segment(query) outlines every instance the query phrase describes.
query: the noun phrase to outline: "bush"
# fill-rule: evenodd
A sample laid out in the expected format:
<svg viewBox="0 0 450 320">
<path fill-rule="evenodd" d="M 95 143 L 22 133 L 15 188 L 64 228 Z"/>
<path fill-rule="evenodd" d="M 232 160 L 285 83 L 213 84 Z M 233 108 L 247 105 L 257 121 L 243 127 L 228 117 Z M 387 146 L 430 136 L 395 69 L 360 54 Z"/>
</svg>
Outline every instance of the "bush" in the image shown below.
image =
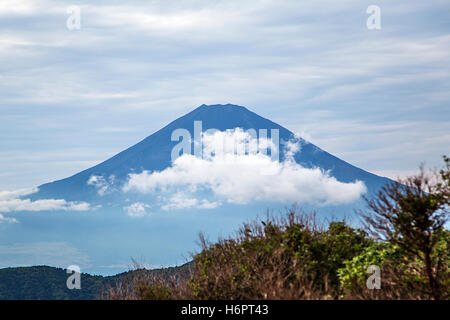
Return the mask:
<svg viewBox="0 0 450 320">
<path fill-rule="evenodd" d="M 365 248 L 361 254 L 354 257 L 350 260 L 345 261 L 345 266 L 337 271 L 340 282 L 340 286 L 343 293 L 342 298 L 361 299 L 430 299 L 434 298 L 432 294 L 428 289 L 428 280 L 424 270 L 424 264 L 422 260 L 417 258 L 412 258 L 399 246 L 389 242 L 373 242 L 373 244 Z M 442 299 L 448 299 L 450 296 L 450 279 L 448 270 L 450 263 L 450 233 L 446 229 L 441 235 L 440 239 L 432 254 L 433 260 L 433 264 L 437 266 L 438 282 L 443 285 Z M 380 266 L 382 283 L 381 290 L 369 290 L 366 285 L 366 281 L 368 277 L 367 268 L 372 265 Z"/>
<path fill-rule="evenodd" d="M 444 263 L 449 259 L 442 255 L 448 254 L 447 246 L 449 234 L 445 227 L 449 217 L 450 195 L 450 159 L 444 156 L 445 167 L 439 172 L 430 173 L 425 171 L 422 165 L 419 174 L 387 184 L 372 198 L 365 198 L 369 210 L 360 212 L 367 228 L 375 238 L 384 240 L 391 244 L 395 244 L 408 259 L 409 263 L 408 269 L 415 268 L 421 266 L 422 270 L 414 270 L 413 275 L 420 274 L 416 280 L 424 285 L 419 289 L 428 297 L 435 299 L 444 299 L 449 291 L 446 285 L 448 276 L 448 264 Z"/>
<path fill-rule="evenodd" d="M 351 227 L 343 221 L 333 221 L 326 226 L 318 224 L 314 214 L 297 213 L 293 209 L 283 217 L 276 219 L 270 216 L 264 221 L 256 221 L 246 224 L 232 237 L 211 243 L 201 237 L 202 251 L 193 256 L 193 261 L 187 272 L 180 277 L 174 274 L 153 273 L 147 270 L 135 270 L 127 279 L 110 290 L 106 297 L 112 299 L 221 299 L 225 300 L 246 299 L 430 299 L 435 297 L 429 289 L 429 284 L 423 259 L 409 255 L 407 251 L 395 242 L 381 241 L 370 237 L 365 231 Z M 450 232 L 445 229 L 437 229 L 430 236 L 436 239 L 431 254 L 433 273 L 441 288 L 441 299 L 449 299 Z M 381 290 L 368 290 L 366 283 L 368 275 L 365 270 L 372 265 L 380 266 L 381 272 Z"/>
</svg>

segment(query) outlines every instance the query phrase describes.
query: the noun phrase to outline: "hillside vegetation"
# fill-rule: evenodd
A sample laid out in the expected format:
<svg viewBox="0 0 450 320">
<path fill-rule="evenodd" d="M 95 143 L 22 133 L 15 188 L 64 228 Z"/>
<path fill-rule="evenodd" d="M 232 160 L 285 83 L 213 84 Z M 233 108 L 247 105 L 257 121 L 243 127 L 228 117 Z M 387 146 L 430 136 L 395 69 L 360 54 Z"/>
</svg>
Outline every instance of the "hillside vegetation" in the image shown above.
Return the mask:
<svg viewBox="0 0 450 320">
<path fill-rule="evenodd" d="M 91 300 L 103 298 L 104 292 L 123 282 L 136 277 L 135 271 L 131 271 L 108 277 L 98 276 L 93 276 L 85 273 L 81 274 L 81 289 L 68 289 L 66 285 L 67 278 L 70 276 L 64 269 L 46 266 L 34 266 L 32 267 L 21 267 L 0 269 L 0 300 Z M 145 274 L 157 274 L 160 279 L 169 279 L 175 274 L 182 276 L 186 276 L 189 268 L 189 263 L 183 266 L 151 270 L 145 270 Z"/>
<path fill-rule="evenodd" d="M 269 217 L 263 221 L 258 220 L 246 224 L 233 236 L 211 244 L 201 236 L 202 250 L 194 256 L 192 272 L 187 279 L 173 278 L 168 281 L 157 277 L 140 276 L 109 291 L 106 297 L 112 299 L 450 299 L 450 232 L 446 228 L 449 216 L 450 180 L 450 159 L 444 156 L 445 166 L 441 171 L 429 176 L 422 167 L 419 174 L 401 181 L 389 183 L 373 197 L 366 199 L 368 209 L 360 212 L 363 223 L 361 228 L 352 227 L 344 221 L 334 221 L 327 223 L 319 223 L 314 214 L 306 214 L 294 208 L 280 218 Z"/>
</svg>

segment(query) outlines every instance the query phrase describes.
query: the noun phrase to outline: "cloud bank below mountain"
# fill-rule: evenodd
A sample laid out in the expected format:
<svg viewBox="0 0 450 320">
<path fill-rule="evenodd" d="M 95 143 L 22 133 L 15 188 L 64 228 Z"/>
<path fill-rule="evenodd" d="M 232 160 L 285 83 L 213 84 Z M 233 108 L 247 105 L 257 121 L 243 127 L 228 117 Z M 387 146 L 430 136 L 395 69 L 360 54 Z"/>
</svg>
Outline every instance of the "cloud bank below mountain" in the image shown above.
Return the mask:
<svg viewBox="0 0 450 320">
<path fill-rule="evenodd" d="M 23 189 L 12 191 L 0 191 L 0 213 L 7 213 L 19 211 L 31 211 L 35 212 L 40 211 L 54 211 L 58 210 L 65 211 L 86 211 L 90 209 L 90 204 L 86 202 L 77 202 L 67 201 L 63 199 L 45 199 L 33 201 L 29 199 L 23 199 L 22 197 L 30 195 L 37 192 L 39 188 L 34 188 L 30 189 Z M 0 214 L 0 224 L 2 221 L 9 222 L 19 222 L 14 218 L 6 217 Z"/>
</svg>

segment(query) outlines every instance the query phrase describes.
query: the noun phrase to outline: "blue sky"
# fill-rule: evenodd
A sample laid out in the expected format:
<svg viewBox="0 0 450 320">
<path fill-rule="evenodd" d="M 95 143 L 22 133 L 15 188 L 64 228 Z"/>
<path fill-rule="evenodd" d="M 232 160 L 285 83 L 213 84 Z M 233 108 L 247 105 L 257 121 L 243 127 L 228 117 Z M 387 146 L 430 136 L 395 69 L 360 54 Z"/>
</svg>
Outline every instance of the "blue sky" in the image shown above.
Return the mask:
<svg viewBox="0 0 450 320">
<path fill-rule="evenodd" d="M 26 188 L 69 176 L 104 160 L 141 140 L 176 118 L 202 104 L 232 103 L 241 105 L 292 130 L 327 151 L 370 172 L 393 177 L 409 174 L 423 161 L 430 166 L 441 165 L 441 154 L 449 154 L 450 132 L 450 3 L 446 1 L 279 1 L 95 1 L 3 1 L 0 9 L 0 191 Z M 366 26 L 368 5 L 378 5 L 381 9 L 381 30 L 369 30 Z M 81 7 L 81 29 L 70 30 L 66 27 L 67 9 L 71 4 Z"/>
</svg>

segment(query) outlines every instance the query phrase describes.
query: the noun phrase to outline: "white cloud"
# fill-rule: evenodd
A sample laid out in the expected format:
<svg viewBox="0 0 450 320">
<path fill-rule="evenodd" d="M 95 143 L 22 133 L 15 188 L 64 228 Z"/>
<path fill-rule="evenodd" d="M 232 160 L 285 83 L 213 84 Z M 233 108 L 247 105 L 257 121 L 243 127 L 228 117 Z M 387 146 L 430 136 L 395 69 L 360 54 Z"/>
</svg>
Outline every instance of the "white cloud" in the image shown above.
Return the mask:
<svg viewBox="0 0 450 320">
<path fill-rule="evenodd" d="M 251 134 L 249 130 L 244 130 L 241 128 L 236 128 L 234 129 L 229 129 L 225 131 L 211 131 L 203 133 L 202 137 L 203 145 L 203 158 L 211 159 L 213 157 L 221 157 L 228 154 L 236 154 L 241 155 L 246 154 L 255 154 L 260 153 L 265 149 L 264 153 L 269 150 L 278 154 L 280 146 L 269 138 L 265 138 L 259 137 L 259 140 L 255 129 Z"/>
<path fill-rule="evenodd" d="M 135 217 L 142 217 L 148 215 L 146 208 L 149 208 L 150 206 L 146 204 L 138 202 L 137 202 L 123 208 L 127 213 L 128 216 Z"/>
<path fill-rule="evenodd" d="M 86 211 L 90 209 L 90 204 L 85 202 L 77 202 L 67 201 L 63 199 L 44 199 L 33 201 L 29 199 L 21 199 L 20 197 L 32 194 L 38 191 L 37 187 L 32 189 L 23 189 L 15 191 L 0 191 L 0 212 L 27 211 L 48 211 L 52 210 L 77 211 Z"/>
<path fill-rule="evenodd" d="M 4 222 L 11 223 L 18 223 L 18 220 L 14 218 L 8 217 L 6 217 L 0 213 L 0 223 Z"/>
<path fill-rule="evenodd" d="M 37 192 L 39 190 L 36 188 L 32 188 L 30 189 L 22 189 L 11 191 L 6 190 L 2 191 L 0 191 L 0 201 L 15 199 L 19 197 L 29 195 Z"/>
<path fill-rule="evenodd" d="M 93 186 L 97 189 L 97 193 L 101 196 L 102 196 L 111 192 L 115 190 L 114 185 L 115 180 L 115 176 L 114 175 L 110 175 L 107 179 L 102 176 L 98 176 L 92 175 L 89 179 L 87 183 L 88 185 L 92 185 Z"/>
<path fill-rule="evenodd" d="M 52 210 L 77 211 L 85 211 L 89 210 L 90 206 L 87 202 L 68 202 L 63 199 L 47 199 L 32 201 L 29 199 L 12 199 L 10 200 L 6 200 L 0 201 L 0 212 L 23 211 L 48 211 Z"/>
<path fill-rule="evenodd" d="M 244 204 L 256 200 L 284 202 L 302 202 L 320 204 L 338 204 L 347 203 L 357 200 L 367 189 L 362 181 L 356 181 L 352 183 L 341 183 L 327 173 L 318 168 L 305 168 L 290 160 L 283 162 L 274 161 L 262 153 L 244 155 L 240 154 L 225 153 L 220 156 L 207 157 L 203 159 L 187 154 L 182 155 L 173 162 L 172 166 L 162 171 L 149 172 L 145 171 L 139 174 L 130 174 L 128 183 L 124 186 L 124 191 L 136 190 L 145 194 L 159 190 L 166 192 L 176 191 L 178 187 L 193 191 L 202 190 L 210 190 L 218 197 L 225 198 L 228 202 Z M 287 154 L 292 156 L 300 147 L 293 143 L 289 143 Z M 184 205 L 191 206 L 198 204 L 192 199 L 186 199 Z M 218 139 L 207 139 L 202 142 L 207 144 Z M 182 201 L 173 201 L 174 205 L 183 205 Z M 214 146 L 206 146 L 206 148 L 214 148 Z M 214 135 L 221 134 L 217 131 Z M 172 207 L 169 202 L 168 208 Z"/>
<path fill-rule="evenodd" d="M 299 152 L 300 152 L 301 148 L 301 146 L 298 140 L 294 141 L 290 140 L 292 141 L 286 141 L 284 144 L 284 153 L 287 160 L 292 162 L 296 160 L 294 160 L 294 155 Z"/>
<path fill-rule="evenodd" d="M 190 197 L 186 194 L 182 192 L 178 192 L 168 198 L 164 198 L 162 201 L 166 203 L 161 207 L 163 210 L 184 209 L 190 208 L 207 209 L 213 209 L 218 207 L 221 205 L 220 201 L 213 201 L 211 202 L 206 199 L 198 200 L 200 199 Z"/>
</svg>

